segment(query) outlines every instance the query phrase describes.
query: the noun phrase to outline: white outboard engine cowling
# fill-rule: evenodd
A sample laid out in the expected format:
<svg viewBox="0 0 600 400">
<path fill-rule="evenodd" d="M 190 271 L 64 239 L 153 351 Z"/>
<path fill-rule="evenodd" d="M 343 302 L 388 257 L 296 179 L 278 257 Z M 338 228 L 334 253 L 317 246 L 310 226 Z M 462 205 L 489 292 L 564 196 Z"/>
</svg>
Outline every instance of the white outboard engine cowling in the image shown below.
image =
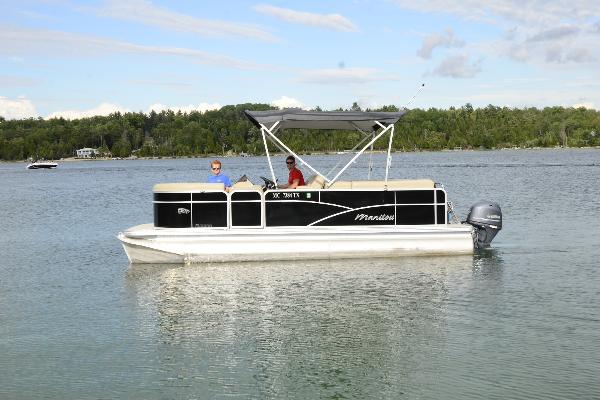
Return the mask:
<svg viewBox="0 0 600 400">
<path fill-rule="evenodd" d="M 500 207 L 497 203 L 484 201 L 479 201 L 471 206 L 466 222 L 476 228 L 475 246 L 478 248 L 488 247 L 493 239 L 502 228 L 502 213 Z"/>
</svg>

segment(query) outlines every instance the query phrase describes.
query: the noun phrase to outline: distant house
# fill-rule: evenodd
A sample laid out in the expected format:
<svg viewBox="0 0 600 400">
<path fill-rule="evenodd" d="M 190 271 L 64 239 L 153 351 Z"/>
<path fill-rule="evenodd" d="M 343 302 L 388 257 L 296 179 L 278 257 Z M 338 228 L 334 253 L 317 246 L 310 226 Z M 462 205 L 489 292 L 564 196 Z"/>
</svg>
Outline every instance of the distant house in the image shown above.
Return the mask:
<svg viewBox="0 0 600 400">
<path fill-rule="evenodd" d="M 76 150 L 77 158 L 91 158 L 95 157 L 98 153 L 96 149 L 90 148 L 84 148 Z"/>
</svg>

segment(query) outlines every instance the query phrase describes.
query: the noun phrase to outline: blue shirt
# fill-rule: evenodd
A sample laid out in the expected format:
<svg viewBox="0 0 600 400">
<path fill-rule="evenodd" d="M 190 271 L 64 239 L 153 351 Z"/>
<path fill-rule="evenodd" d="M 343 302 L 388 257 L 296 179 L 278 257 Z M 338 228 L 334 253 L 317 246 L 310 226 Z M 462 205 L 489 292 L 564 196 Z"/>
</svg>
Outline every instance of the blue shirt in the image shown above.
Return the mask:
<svg viewBox="0 0 600 400">
<path fill-rule="evenodd" d="M 221 174 L 215 175 L 211 174 L 208 178 L 208 182 L 211 183 L 222 183 L 227 187 L 231 187 L 232 185 L 230 180 L 227 175 Z"/>
</svg>

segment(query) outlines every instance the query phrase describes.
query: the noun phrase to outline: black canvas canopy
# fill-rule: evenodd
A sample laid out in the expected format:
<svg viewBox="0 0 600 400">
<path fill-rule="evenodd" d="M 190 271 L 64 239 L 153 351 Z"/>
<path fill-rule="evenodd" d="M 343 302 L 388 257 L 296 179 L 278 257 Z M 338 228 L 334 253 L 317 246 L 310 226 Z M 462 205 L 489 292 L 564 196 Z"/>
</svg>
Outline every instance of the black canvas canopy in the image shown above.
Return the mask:
<svg viewBox="0 0 600 400">
<path fill-rule="evenodd" d="M 245 114 L 256 126 L 260 128 L 261 124 L 270 129 L 275 122 L 279 121 L 278 129 L 315 129 L 358 130 L 371 132 L 380 128 L 376 121 L 385 126 L 393 124 L 399 120 L 406 112 L 405 110 L 397 112 L 356 112 L 350 111 L 330 112 L 308 111 L 300 109 L 285 109 L 283 110 L 253 111 L 246 110 Z"/>
</svg>

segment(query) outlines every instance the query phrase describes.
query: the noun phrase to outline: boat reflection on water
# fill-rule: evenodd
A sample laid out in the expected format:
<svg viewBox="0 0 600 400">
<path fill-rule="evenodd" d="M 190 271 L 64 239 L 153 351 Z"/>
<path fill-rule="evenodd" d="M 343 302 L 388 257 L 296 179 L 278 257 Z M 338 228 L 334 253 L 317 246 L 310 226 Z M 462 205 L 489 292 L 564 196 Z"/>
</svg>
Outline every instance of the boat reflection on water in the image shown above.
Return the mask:
<svg viewBox="0 0 600 400">
<path fill-rule="evenodd" d="M 435 373 L 447 342 L 447 304 L 457 286 L 460 293 L 480 270 L 501 270 L 493 266 L 498 260 L 478 254 L 468 256 L 436 257 L 412 257 L 367 260 L 354 260 L 252 263 L 221 263 L 194 265 L 131 265 L 126 274 L 126 286 L 135 302 L 143 335 L 159 346 L 157 350 L 163 371 L 184 385 L 199 385 L 209 398 L 226 390 L 233 394 L 276 398 L 286 393 L 301 393 L 303 398 L 330 397 L 367 397 L 375 391 L 396 395 L 407 390 L 407 382 L 416 395 L 421 386 L 413 382 Z"/>
<path fill-rule="evenodd" d="M 473 276 L 492 281 L 497 280 L 501 280 L 502 276 L 502 269 L 504 262 L 500 250 L 495 248 L 485 248 L 481 249 L 477 249 L 473 256 Z"/>
</svg>

